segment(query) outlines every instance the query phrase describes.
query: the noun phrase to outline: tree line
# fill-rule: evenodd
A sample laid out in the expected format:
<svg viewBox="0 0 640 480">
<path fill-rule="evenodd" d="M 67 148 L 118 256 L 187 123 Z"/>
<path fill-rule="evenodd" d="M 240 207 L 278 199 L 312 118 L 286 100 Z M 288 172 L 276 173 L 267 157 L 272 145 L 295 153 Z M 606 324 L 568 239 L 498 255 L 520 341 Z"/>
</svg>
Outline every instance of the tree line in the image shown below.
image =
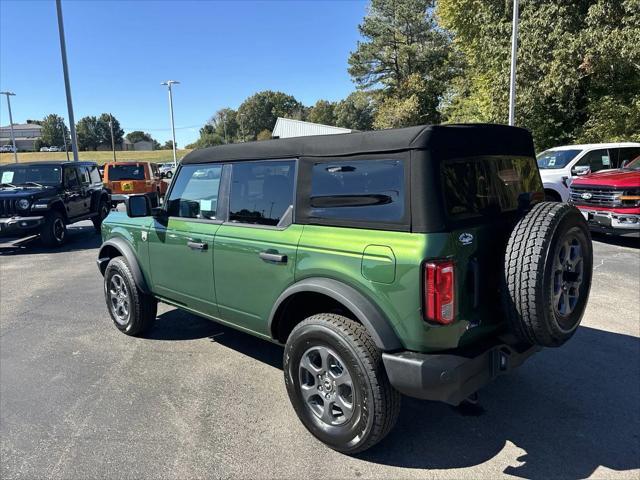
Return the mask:
<svg viewBox="0 0 640 480">
<path fill-rule="evenodd" d="M 103 113 L 98 116 L 87 116 L 80 119 L 76 124 L 76 133 L 79 151 L 94 151 L 100 148 L 112 149 L 112 130 L 113 132 L 113 142 L 119 150 L 125 138 L 131 142 L 148 141 L 152 143 L 154 149 L 173 149 L 173 144 L 171 140 L 162 145 L 148 133 L 141 131 L 132 131 L 125 136 L 119 122 L 116 117 L 109 113 Z M 56 114 L 49 114 L 41 120 L 28 120 L 26 122 L 41 125 L 41 136 L 35 143 L 35 151 L 44 146 L 57 146 L 62 147 L 66 144 L 70 151 L 71 143 L 69 129 L 66 125 L 63 118 Z"/>
<path fill-rule="evenodd" d="M 474 122 L 507 123 L 512 10 L 512 2 L 506 0 L 372 0 L 367 15 L 358 27 L 361 37 L 348 59 L 348 69 L 357 89 L 341 101 L 318 100 L 313 106 L 306 107 L 294 97 L 283 92 L 263 91 L 250 96 L 236 109 L 224 108 L 215 113 L 200 131 L 200 138 L 189 147 L 202 147 L 234 142 L 269 138 L 278 116 L 361 130 L 378 129 L 447 122 Z M 516 125 L 531 129 L 537 149 L 568 143 L 640 140 L 640 2 L 636 0 L 574 0 L 567 2 L 552 0 L 521 1 L 517 78 Z"/>
</svg>

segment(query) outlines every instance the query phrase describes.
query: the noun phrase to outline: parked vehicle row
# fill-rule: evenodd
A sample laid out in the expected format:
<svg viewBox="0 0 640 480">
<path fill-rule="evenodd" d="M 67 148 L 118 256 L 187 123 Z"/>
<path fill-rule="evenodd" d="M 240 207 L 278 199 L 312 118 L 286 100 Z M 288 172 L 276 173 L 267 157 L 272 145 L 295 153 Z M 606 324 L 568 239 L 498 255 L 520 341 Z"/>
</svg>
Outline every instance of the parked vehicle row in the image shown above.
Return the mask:
<svg viewBox="0 0 640 480">
<path fill-rule="evenodd" d="M 192 152 L 182 160 L 162 206 L 154 208 L 145 194 L 126 198 L 126 212 L 111 212 L 103 224 L 103 243 L 98 254 L 107 308 L 115 326 L 126 335 L 140 335 L 153 325 L 159 300 L 284 346 L 284 382 L 291 402 L 304 427 L 330 447 L 350 454 L 369 449 L 393 428 L 400 409 L 400 394 L 458 405 L 495 377 L 514 369 L 542 347 L 559 347 L 571 338 L 579 325 L 587 303 L 592 275 L 592 246 L 586 220 L 573 205 L 546 201 L 529 131 L 500 125 L 451 125 L 287 139 L 219 146 Z"/>
<path fill-rule="evenodd" d="M 0 153 L 5 153 L 9 152 L 12 153 L 17 151 L 17 148 L 14 148 L 13 145 L 1 145 L 0 148 Z"/>
<path fill-rule="evenodd" d="M 39 233 L 44 244 L 51 246 L 59 246 L 66 240 L 66 225 L 90 218 L 99 233 L 102 222 L 110 210 L 110 194 L 103 186 L 96 163 L 92 162 L 66 162 L 42 162 L 11 164 L 0 166 L 0 237 L 23 236 Z"/>
</svg>

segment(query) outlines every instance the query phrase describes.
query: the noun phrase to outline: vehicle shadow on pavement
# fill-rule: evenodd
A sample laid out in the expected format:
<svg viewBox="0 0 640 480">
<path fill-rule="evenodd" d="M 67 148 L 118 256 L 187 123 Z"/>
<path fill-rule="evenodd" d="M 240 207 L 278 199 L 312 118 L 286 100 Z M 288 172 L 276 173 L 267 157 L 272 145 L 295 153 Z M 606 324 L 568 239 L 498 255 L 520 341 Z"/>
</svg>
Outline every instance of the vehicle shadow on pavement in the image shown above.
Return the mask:
<svg viewBox="0 0 640 480">
<path fill-rule="evenodd" d="M 640 468 L 640 381 L 640 339 L 582 326 L 572 340 L 560 349 L 545 349 L 513 374 L 499 378 L 480 392 L 480 406 L 466 410 L 437 403 L 403 397 L 403 406 L 398 423 L 387 438 L 378 445 L 358 456 L 363 461 L 407 468 L 426 469 L 451 469 L 472 467 L 504 455 L 503 464 L 508 464 L 503 473 L 525 478 L 586 478 L 601 466 L 612 470 L 623 471 Z M 176 309 L 160 315 L 154 328 L 146 338 L 158 340 L 183 340 L 205 338 L 282 370 L 282 347 Z"/>
<path fill-rule="evenodd" d="M 628 237 L 608 235 L 603 233 L 592 232 L 592 240 L 611 245 L 616 246 L 631 248 L 640 249 L 640 238 L 634 237 Z"/>
<path fill-rule="evenodd" d="M 52 254 L 69 252 L 82 250 L 97 249 L 102 243 L 101 237 L 95 230 L 93 226 L 79 226 L 73 225 L 67 227 L 67 235 L 66 242 L 60 247 L 49 247 L 42 244 L 38 236 L 22 241 L 13 242 L 13 245 L 8 242 L 0 244 L 0 256 L 35 254 Z"/>
</svg>

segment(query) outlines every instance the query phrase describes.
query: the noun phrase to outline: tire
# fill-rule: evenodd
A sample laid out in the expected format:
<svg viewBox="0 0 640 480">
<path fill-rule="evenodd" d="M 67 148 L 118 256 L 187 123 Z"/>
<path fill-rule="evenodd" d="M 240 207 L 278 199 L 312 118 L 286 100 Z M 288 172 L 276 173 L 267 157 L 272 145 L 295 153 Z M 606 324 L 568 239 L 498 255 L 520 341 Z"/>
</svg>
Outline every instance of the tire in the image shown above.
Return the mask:
<svg viewBox="0 0 640 480">
<path fill-rule="evenodd" d="M 383 365 L 380 351 L 362 325 L 343 316 L 323 313 L 309 317 L 294 328 L 287 341 L 284 353 L 284 371 L 286 388 L 291 402 L 299 418 L 310 433 L 333 449 L 348 454 L 354 454 L 366 450 L 384 438 L 396 423 L 400 409 L 400 395 L 390 384 Z"/>
<path fill-rule="evenodd" d="M 107 265 L 104 276 L 104 290 L 108 311 L 116 327 L 125 334 L 133 336 L 139 335 L 150 329 L 155 320 L 157 311 L 157 300 L 150 295 L 145 294 L 138 289 L 129 266 L 123 257 L 115 257 Z"/>
<path fill-rule="evenodd" d="M 587 303 L 591 284 L 593 264 L 592 244 L 588 226 L 581 213 L 574 207 L 565 203 L 545 202 L 536 205 L 517 223 L 509 239 L 505 253 L 504 274 L 505 285 L 503 299 L 510 329 L 522 342 L 547 347 L 556 347 L 565 343 L 575 332 L 583 316 Z"/>
<path fill-rule="evenodd" d="M 56 210 L 52 210 L 47 216 L 44 224 L 41 228 L 40 234 L 42 243 L 47 246 L 52 247 L 56 247 L 60 246 L 65 242 L 67 235 L 65 219 L 62 213 Z"/>
<path fill-rule="evenodd" d="M 172 178 L 173 174 L 173 172 L 169 171 L 165 174 L 165 178 L 170 179 Z"/>
<path fill-rule="evenodd" d="M 102 197 L 99 202 L 97 210 L 98 214 L 97 216 L 93 217 L 92 221 L 95 229 L 97 233 L 101 233 L 101 225 L 103 221 L 109 213 L 109 203 Z"/>
</svg>

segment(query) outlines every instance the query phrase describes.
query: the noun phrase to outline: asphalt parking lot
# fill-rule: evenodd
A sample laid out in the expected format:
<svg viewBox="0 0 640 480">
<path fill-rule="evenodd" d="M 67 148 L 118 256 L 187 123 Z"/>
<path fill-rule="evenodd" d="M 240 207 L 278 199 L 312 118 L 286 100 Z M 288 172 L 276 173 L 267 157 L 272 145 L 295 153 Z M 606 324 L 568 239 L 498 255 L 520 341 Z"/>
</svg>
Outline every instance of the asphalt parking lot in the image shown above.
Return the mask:
<svg viewBox="0 0 640 480">
<path fill-rule="evenodd" d="M 47 251 L 35 241 L 19 248 L 0 248 L 0 478 L 235 478 L 493 478 L 504 475 L 526 478 L 640 478 L 640 244 L 597 237 L 595 248 L 595 275 L 589 307 L 579 332 L 564 348 L 544 350 L 512 375 L 501 377 L 480 393 L 480 408 L 462 411 L 440 404 L 405 398 L 398 426 L 383 443 L 355 458 L 336 453 L 312 438 L 298 420 L 288 400 L 282 378 L 282 348 L 163 305 L 155 327 L 145 338 L 130 338 L 118 332 L 110 320 L 104 302 L 101 277 L 94 264 L 100 240 L 87 221 L 70 227 L 70 243 L 58 251 Z"/>
</svg>

